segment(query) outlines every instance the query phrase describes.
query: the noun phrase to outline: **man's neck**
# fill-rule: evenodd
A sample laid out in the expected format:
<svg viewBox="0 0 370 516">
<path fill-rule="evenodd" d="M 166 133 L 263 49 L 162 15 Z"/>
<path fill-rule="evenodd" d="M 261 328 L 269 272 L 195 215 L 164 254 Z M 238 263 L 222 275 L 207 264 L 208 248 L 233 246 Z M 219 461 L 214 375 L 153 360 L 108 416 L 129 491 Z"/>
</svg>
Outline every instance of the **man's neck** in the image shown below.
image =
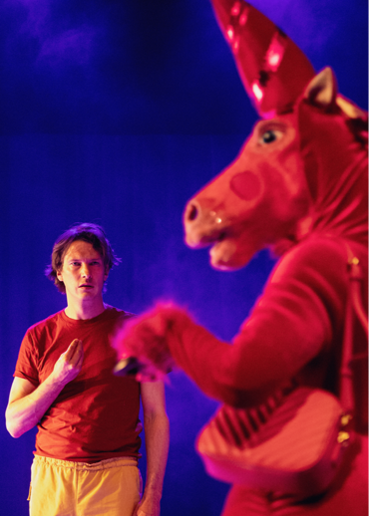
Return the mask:
<svg viewBox="0 0 370 516">
<path fill-rule="evenodd" d="M 80 320 L 84 320 L 91 319 L 99 315 L 104 312 L 105 308 L 103 301 L 99 302 L 94 302 L 93 304 L 87 303 L 78 303 L 76 304 L 68 300 L 67 308 L 65 310 L 66 315 L 71 319 Z"/>
</svg>

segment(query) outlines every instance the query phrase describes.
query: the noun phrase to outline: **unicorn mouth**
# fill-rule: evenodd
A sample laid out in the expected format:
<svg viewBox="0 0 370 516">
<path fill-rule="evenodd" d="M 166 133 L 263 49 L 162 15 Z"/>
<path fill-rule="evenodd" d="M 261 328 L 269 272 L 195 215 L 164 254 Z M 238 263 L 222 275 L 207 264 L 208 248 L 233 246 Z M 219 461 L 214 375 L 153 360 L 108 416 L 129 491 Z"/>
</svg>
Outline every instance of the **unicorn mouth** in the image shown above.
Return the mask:
<svg viewBox="0 0 370 516">
<path fill-rule="evenodd" d="M 204 248 L 210 246 L 216 245 L 227 237 L 226 231 L 222 230 L 216 231 L 212 230 L 210 231 L 186 231 L 185 237 L 185 241 L 188 246 L 192 248 Z"/>
<path fill-rule="evenodd" d="M 233 267 L 227 266 L 235 253 L 236 249 L 236 245 L 232 238 L 227 238 L 226 233 L 224 233 L 214 242 L 209 251 L 210 260 L 213 267 L 220 269 L 228 269 Z"/>
<path fill-rule="evenodd" d="M 209 247 L 210 264 L 216 269 L 225 270 L 232 270 L 240 268 L 244 266 L 246 262 L 243 257 L 239 256 L 239 249 L 241 244 L 239 231 L 236 231 L 235 227 L 229 224 L 225 224 L 222 228 L 213 228 L 210 230 L 196 231 L 196 227 L 186 228 L 185 239 L 188 246 L 194 249 Z"/>
<path fill-rule="evenodd" d="M 227 235 L 226 231 L 222 231 L 218 236 L 214 236 L 209 242 L 209 246 L 210 245 L 213 247 L 217 246 L 219 244 L 225 240 L 226 240 L 227 236 Z"/>
<path fill-rule="evenodd" d="M 212 236 L 214 237 L 207 242 L 211 246 L 209 251 L 210 261 L 211 265 L 215 268 L 225 270 L 229 270 L 234 268 L 233 258 L 237 250 L 237 243 L 235 237 L 233 237 L 232 232 L 227 232 L 224 229 L 217 234 Z"/>
</svg>

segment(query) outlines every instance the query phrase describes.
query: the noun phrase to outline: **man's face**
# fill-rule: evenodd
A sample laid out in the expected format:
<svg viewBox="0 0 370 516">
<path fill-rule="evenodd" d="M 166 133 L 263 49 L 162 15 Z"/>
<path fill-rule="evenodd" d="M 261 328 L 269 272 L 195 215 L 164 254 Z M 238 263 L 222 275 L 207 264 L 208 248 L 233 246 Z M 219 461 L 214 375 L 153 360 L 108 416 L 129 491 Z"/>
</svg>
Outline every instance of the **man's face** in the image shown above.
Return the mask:
<svg viewBox="0 0 370 516">
<path fill-rule="evenodd" d="M 84 241 L 75 241 L 69 247 L 64 257 L 62 268 L 57 274 L 58 279 L 64 283 L 68 301 L 73 299 L 77 301 L 92 300 L 101 300 L 104 283 L 108 276 L 105 270 L 103 260 L 99 252 L 95 250 L 91 244 Z"/>
</svg>

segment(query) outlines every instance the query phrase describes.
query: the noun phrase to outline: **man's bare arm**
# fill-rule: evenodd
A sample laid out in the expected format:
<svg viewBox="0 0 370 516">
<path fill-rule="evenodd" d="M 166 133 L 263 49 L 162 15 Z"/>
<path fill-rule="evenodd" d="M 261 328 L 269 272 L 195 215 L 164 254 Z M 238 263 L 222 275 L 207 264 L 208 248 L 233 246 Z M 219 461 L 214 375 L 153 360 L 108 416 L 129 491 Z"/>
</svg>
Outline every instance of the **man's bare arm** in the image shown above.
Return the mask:
<svg viewBox="0 0 370 516">
<path fill-rule="evenodd" d="M 13 382 L 6 411 L 6 428 L 15 439 L 35 426 L 41 419 L 50 406 L 55 400 L 66 384 L 75 378 L 81 370 L 83 359 L 83 354 L 82 341 L 75 339 L 70 345 L 65 353 L 61 355 L 55 364 L 53 371 L 47 379 L 36 388 L 30 381 L 16 377 Z"/>
<path fill-rule="evenodd" d="M 142 499 L 134 514 L 136 516 L 159 516 L 160 512 L 160 500 L 162 495 L 163 481 L 166 466 L 169 444 L 169 423 L 165 408 L 164 384 L 161 381 L 141 383 L 141 392 L 144 416 L 145 441 L 146 445 L 147 461 L 147 468 L 145 488 Z"/>
</svg>

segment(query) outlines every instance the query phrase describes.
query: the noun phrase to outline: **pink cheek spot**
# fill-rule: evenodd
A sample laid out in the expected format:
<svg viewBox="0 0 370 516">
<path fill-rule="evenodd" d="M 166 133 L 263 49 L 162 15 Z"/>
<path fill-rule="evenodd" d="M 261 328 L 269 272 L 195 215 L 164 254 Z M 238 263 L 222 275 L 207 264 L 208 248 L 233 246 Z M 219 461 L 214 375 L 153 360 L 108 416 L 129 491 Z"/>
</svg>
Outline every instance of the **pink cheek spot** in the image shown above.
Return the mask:
<svg viewBox="0 0 370 516">
<path fill-rule="evenodd" d="M 230 182 L 230 188 L 236 195 L 242 199 L 247 201 L 251 201 L 259 197 L 261 190 L 261 184 L 260 180 L 256 175 L 251 172 L 245 172 L 234 175 Z"/>
</svg>

